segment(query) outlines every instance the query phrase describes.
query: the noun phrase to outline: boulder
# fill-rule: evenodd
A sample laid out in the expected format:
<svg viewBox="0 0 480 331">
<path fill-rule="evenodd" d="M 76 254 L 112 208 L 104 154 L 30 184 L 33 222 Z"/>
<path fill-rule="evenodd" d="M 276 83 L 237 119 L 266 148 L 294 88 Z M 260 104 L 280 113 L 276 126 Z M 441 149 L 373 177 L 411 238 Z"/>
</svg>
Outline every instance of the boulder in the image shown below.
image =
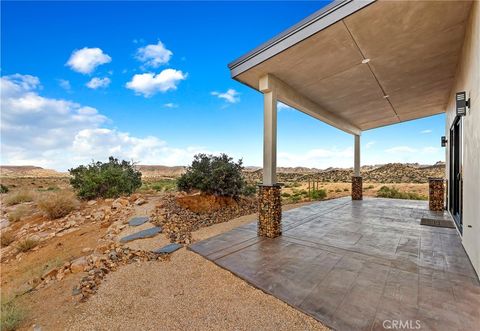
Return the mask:
<svg viewBox="0 0 480 331">
<path fill-rule="evenodd" d="M 70 269 L 72 272 L 73 273 L 82 272 L 87 267 L 88 263 L 86 258 L 85 257 L 82 257 L 78 258 L 71 262 Z"/>
</svg>

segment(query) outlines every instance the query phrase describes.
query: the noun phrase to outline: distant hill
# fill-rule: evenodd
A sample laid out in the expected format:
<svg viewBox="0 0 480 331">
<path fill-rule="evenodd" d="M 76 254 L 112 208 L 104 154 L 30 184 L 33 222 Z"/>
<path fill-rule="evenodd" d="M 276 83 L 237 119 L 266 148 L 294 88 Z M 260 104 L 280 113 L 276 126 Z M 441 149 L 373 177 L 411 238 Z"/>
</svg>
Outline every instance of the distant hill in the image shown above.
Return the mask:
<svg viewBox="0 0 480 331">
<path fill-rule="evenodd" d="M 0 166 L 0 176 L 3 177 L 15 178 L 18 177 L 30 177 L 34 178 L 41 177 L 63 177 L 68 176 L 68 173 L 59 172 L 55 170 L 51 169 L 45 169 L 40 167 L 34 166 Z"/>
<path fill-rule="evenodd" d="M 391 183 L 423 183 L 427 182 L 429 177 L 444 177 L 445 171 L 445 165 L 442 161 L 432 165 L 428 165 L 396 163 L 361 167 L 361 173 L 365 182 Z M 279 167 L 277 170 L 280 183 L 281 182 L 305 180 L 309 178 L 321 181 L 340 182 L 349 182 L 353 173 L 353 168 L 333 168 L 321 169 L 302 167 Z M 68 173 L 32 166 L 0 166 L 0 176 L 12 178 L 25 177 L 67 177 Z M 146 178 L 169 177 L 169 178 L 178 177 L 186 171 L 186 167 L 182 166 L 142 165 L 136 165 L 137 169 L 142 172 L 142 176 Z M 262 168 L 258 167 L 245 167 L 245 175 L 249 181 L 256 182 L 261 181 L 262 175 Z"/>
<path fill-rule="evenodd" d="M 442 161 L 432 165 L 421 165 L 417 163 L 410 164 L 398 163 L 391 163 L 382 165 L 366 166 L 361 167 L 361 173 L 364 182 L 385 183 L 427 183 L 429 177 L 444 177 L 445 173 L 445 165 Z M 300 181 L 308 179 L 308 178 L 326 182 L 349 182 L 353 174 L 353 168 L 329 168 L 322 170 L 317 169 L 296 167 L 297 168 L 278 168 L 277 173 L 280 182 L 285 182 Z M 262 176 L 262 169 L 258 168 L 254 171 L 247 171 L 246 176 L 251 181 L 260 181 Z"/>
</svg>

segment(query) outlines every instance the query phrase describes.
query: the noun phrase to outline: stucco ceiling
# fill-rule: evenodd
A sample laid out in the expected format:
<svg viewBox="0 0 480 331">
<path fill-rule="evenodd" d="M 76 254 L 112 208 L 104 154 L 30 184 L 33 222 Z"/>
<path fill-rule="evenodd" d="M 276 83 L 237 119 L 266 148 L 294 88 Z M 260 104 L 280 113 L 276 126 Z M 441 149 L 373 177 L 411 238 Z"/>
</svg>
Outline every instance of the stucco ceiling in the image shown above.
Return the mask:
<svg viewBox="0 0 480 331">
<path fill-rule="evenodd" d="M 362 130 L 366 130 L 382 126 L 445 112 L 463 42 L 466 22 L 472 2 L 454 1 L 450 2 L 412 1 L 377 1 L 324 29 L 235 77 L 239 81 L 257 89 L 259 78 L 266 74 L 272 74 L 324 109 L 345 119 Z"/>
</svg>

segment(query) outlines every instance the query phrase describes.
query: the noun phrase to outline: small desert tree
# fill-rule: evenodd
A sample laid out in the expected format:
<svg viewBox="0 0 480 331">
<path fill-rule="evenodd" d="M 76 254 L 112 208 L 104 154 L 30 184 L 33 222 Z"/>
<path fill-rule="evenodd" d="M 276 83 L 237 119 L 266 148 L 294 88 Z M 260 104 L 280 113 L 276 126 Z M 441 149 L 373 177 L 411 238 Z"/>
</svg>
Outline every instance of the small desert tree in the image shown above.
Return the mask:
<svg viewBox="0 0 480 331">
<path fill-rule="evenodd" d="M 86 166 L 82 165 L 78 167 L 69 170 L 71 177 L 70 182 L 79 197 L 83 199 L 92 199 L 100 197 L 105 198 L 114 198 L 123 195 L 130 195 L 142 185 L 141 173 L 135 169 L 134 163 L 122 160 L 121 162 L 117 159 L 113 157 L 109 157 L 109 161 L 105 163 L 99 162 L 93 162 Z"/>
<path fill-rule="evenodd" d="M 242 173 L 243 167 L 241 158 L 238 162 L 234 162 L 232 158 L 225 154 L 217 155 L 196 154 L 192 163 L 187 169 L 186 173 L 179 178 L 177 184 L 179 189 L 184 191 L 199 190 L 204 193 L 224 196 L 237 197 L 242 193 L 245 186 L 245 181 Z"/>
</svg>

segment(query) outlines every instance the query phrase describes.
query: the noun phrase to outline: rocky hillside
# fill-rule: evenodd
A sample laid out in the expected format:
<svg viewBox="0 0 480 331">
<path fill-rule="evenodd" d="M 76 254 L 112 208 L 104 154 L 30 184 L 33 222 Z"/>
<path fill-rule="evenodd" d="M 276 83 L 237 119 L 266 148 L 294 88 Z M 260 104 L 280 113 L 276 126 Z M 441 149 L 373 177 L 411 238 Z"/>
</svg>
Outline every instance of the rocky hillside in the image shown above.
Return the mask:
<svg viewBox="0 0 480 331">
<path fill-rule="evenodd" d="M 445 164 L 442 162 L 438 162 L 432 165 L 393 163 L 383 165 L 365 166 L 361 168 L 362 175 L 365 182 L 382 183 L 426 183 L 429 177 L 444 177 L 445 169 Z M 278 167 L 279 181 L 284 182 L 305 181 L 309 178 L 326 182 L 349 182 L 353 173 L 353 169 L 329 168 L 323 170 L 314 168 L 298 167 L 287 168 L 285 167 Z M 65 177 L 69 174 L 32 166 L 0 166 L 1 177 L 8 178 L 33 177 L 37 178 L 48 177 Z M 144 178 L 174 178 L 179 176 L 186 171 L 186 167 L 182 166 L 137 165 L 137 168 L 141 171 Z M 262 169 L 258 167 L 245 167 L 245 175 L 250 182 L 257 182 L 261 181 L 262 175 Z"/>
<path fill-rule="evenodd" d="M 381 183 L 427 183 L 429 177 L 444 177 L 445 171 L 445 163 L 439 162 L 434 165 L 405 164 L 399 163 L 393 163 L 375 166 L 365 166 L 361 168 L 361 172 L 364 182 Z M 324 170 L 310 169 L 299 172 L 294 168 L 278 168 L 278 176 L 280 182 L 286 182 L 305 181 L 309 179 L 313 179 L 325 182 L 349 182 L 353 173 L 353 169 L 329 168 Z M 259 169 L 254 171 L 246 171 L 246 175 L 249 180 L 253 182 L 261 180 L 263 170 Z"/>
</svg>

